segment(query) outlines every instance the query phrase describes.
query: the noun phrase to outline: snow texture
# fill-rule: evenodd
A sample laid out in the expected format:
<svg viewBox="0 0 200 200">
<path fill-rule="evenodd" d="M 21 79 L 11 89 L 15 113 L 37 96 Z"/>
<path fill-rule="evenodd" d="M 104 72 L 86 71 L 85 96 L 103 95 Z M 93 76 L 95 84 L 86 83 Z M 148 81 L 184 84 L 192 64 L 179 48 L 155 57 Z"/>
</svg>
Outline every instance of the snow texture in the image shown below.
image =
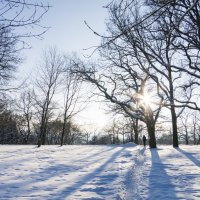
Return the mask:
<svg viewBox="0 0 200 200">
<path fill-rule="evenodd" d="M 0 145 L 0 200 L 23 200 L 27 199 L 40 200 L 74 200 L 78 199 L 85 200 L 159 200 L 173 200 L 180 199 L 195 200 L 200 199 L 200 150 L 199 146 L 182 146 L 179 148 L 173 148 L 169 146 L 161 146 L 157 149 L 145 148 L 131 144 L 126 145 L 88 146 L 43 146 L 39 148 L 32 146 L 16 146 Z"/>
</svg>

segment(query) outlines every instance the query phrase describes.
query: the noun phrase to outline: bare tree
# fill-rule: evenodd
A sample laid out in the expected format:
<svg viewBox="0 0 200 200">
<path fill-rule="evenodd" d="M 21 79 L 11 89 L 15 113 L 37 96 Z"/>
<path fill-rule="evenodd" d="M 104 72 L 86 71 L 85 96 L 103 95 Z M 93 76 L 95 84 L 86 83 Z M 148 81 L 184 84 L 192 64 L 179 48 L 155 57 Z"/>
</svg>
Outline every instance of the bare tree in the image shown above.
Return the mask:
<svg viewBox="0 0 200 200">
<path fill-rule="evenodd" d="M 112 49 L 115 57 L 119 52 L 122 58 L 126 58 L 128 55 L 135 63 L 134 68 L 140 69 L 159 85 L 160 90 L 158 94 L 167 101 L 162 105 L 169 107 L 171 112 L 173 136 L 173 146 L 178 147 L 177 117 L 179 116 L 185 107 L 193 109 L 199 109 L 194 99 L 192 98 L 194 89 L 192 86 L 198 84 L 196 70 L 198 73 L 199 53 L 198 45 L 195 46 L 195 39 L 199 45 L 199 38 L 198 34 L 199 30 L 198 26 L 199 22 L 199 1 L 151 1 L 123 0 L 121 1 L 113 1 L 108 6 L 109 12 L 110 14 L 109 23 L 107 23 L 108 34 L 103 36 L 95 32 L 94 33 L 102 37 L 103 39 L 100 49 Z M 177 113 L 177 108 L 184 108 L 179 110 L 181 112 Z M 143 5 L 147 9 L 141 9 Z M 193 33 L 191 34 L 186 30 L 189 30 Z M 179 93 L 179 97 L 175 95 Z"/>
<path fill-rule="evenodd" d="M 82 100 L 84 99 L 80 96 L 84 94 L 81 93 L 82 82 L 79 78 L 77 74 L 73 73 L 72 74 L 72 69 L 73 65 L 70 58 L 65 57 L 65 65 L 63 75 L 63 82 L 64 90 L 63 88 L 64 94 L 64 106 L 63 123 L 63 127 L 61 137 L 61 147 L 64 143 L 64 137 L 66 137 L 65 142 L 66 140 L 68 144 L 70 143 L 69 132 L 71 130 L 67 129 L 67 123 L 71 123 L 70 122 L 74 116 L 84 109 L 85 105 L 85 104 Z"/>
<path fill-rule="evenodd" d="M 55 105 L 53 105 L 53 98 L 56 92 L 56 90 L 60 84 L 60 78 L 63 71 L 63 59 L 61 55 L 57 52 L 55 48 L 52 48 L 45 52 L 43 65 L 42 63 L 36 82 L 37 95 L 35 95 L 35 104 L 39 118 L 40 122 L 39 134 L 38 143 L 38 147 L 45 144 L 46 142 L 47 125 L 49 121 L 52 116 L 52 112 L 55 108 Z"/>
<path fill-rule="evenodd" d="M 0 5 L 1 9 L 0 10 L 0 83 L 1 87 L 0 90 L 5 91 L 3 90 L 7 89 L 5 85 L 12 76 L 12 72 L 16 70 L 17 65 L 22 61 L 20 54 L 21 50 L 29 47 L 27 42 L 27 38 L 34 37 L 41 38 L 44 33 L 49 29 L 44 26 L 42 26 L 41 22 L 42 18 L 49 9 L 49 5 L 46 3 L 36 1 L 32 2 L 26 0 L 20 1 L 22 0 L 1 0 Z"/>
<path fill-rule="evenodd" d="M 83 139 L 84 143 L 88 145 L 91 138 L 92 132 L 89 130 L 84 129 L 82 130 L 83 134 Z"/>
<path fill-rule="evenodd" d="M 16 104 L 16 110 L 18 114 L 19 112 L 19 117 L 20 117 L 18 125 L 23 133 L 24 139 L 24 143 L 27 144 L 29 140 L 30 134 L 31 136 L 32 124 L 32 120 L 34 113 L 33 108 L 34 104 L 32 94 L 33 93 L 29 90 L 22 92 L 19 99 Z"/>
<path fill-rule="evenodd" d="M 146 94 L 147 90 L 147 83 L 149 79 L 145 74 L 138 70 L 139 71 L 134 70 L 134 66 L 138 64 L 131 61 L 129 56 L 122 56 L 119 51 L 115 52 L 114 49 L 111 53 L 111 50 L 107 55 L 112 57 L 102 57 L 107 59 L 107 64 L 103 63 L 102 62 L 100 66 L 96 65 L 96 66 L 84 64 L 83 62 L 74 61 L 75 68 L 75 72 L 79 74 L 84 80 L 89 82 L 96 86 L 102 96 L 114 105 L 115 109 L 122 111 L 127 115 L 132 118 L 142 120 L 147 126 L 148 131 L 150 140 L 150 147 L 154 148 L 156 147 L 155 130 L 155 124 L 158 118 L 162 105 L 160 102 L 157 107 L 152 109 L 150 105 L 144 100 L 148 95 Z M 163 98 L 157 94 L 157 101 L 163 101 Z M 151 85 L 151 88 L 155 87 L 155 91 L 159 89 L 159 85 L 155 86 Z M 103 69 L 100 67 L 104 65 Z"/>
<path fill-rule="evenodd" d="M 115 40 L 110 40 L 110 38 L 103 43 L 103 45 L 113 49 L 117 47 L 120 51 L 123 56 L 130 55 L 131 59 L 136 63 L 134 67 L 138 68 L 148 75 L 151 79 L 155 81 L 158 86 L 162 91 L 158 91 L 158 94 L 162 99 L 167 98 L 170 102 L 170 106 L 172 118 L 173 131 L 174 135 L 174 146 L 178 146 L 177 127 L 177 117 L 175 112 L 174 101 L 174 80 L 178 79 L 180 75 L 173 77 L 172 74 L 171 61 L 173 53 L 170 52 L 168 47 L 170 43 L 173 38 L 166 38 L 168 37 L 167 33 L 163 34 L 161 32 L 153 30 L 153 26 L 157 27 L 155 19 L 151 17 L 148 17 L 149 22 L 145 21 L 141 22 L 143 17 L 145 18 L 145 16 L 141 15 L 138 3 L 137 1 L 130 1 L 122 1 L 122 3 L 115 3 L 111 4 L 109 8 L 111 15 L 110 23 L 109 28 L 110 35 L 114 35 L 116 36 Z M 152 126 L 152 113 L 150 107 L 145 107 L 148 111 L 146 115 L 148 132 L 154 132 L 155 126 Z M 120 31 L 121 35 L 117 37 L 117 36 Z M 148 13 L 146 17 L 149 15 Z M 133 26 L 131 25 L 136 24 Z"/>
<path fill-rule="evenodd" d="M 126 136 L 127 140 L 127 141 L 132 142 L 136 143 L 134 144 L 139 144 L 139 134 L 142 130 L 143 128 L 143 124 L 145 124 L 139 123 L 142 121 L 137 118 L 130 117 L 130 115 L 128 115 L 123 111 L 121 107 L 120 107 L 115 104 L 113 105 L 108 105 L 109 109 L 111 109 L 106 112 L 108 112 L 112 111 L 115 116 L 115 119 L 117 115 L 118 117 L 119 115 L 118 124 L 122 125 L 120 126 L 123 131 L 122 134 L 124 136 Z M 140 101 L 143 99 L 137 99 Z M 142 103 L 141 101 L 140 104 Z"/>
<path fill-rule="evenodd" d="M 182 136 L 184 138 L 186 146 L 187 145 L 189 144 L 189 136 L 190 138 L 189 133 L 191 128 L 191 124 L 189 120 L 192 118 L 190 116 L 192 115 L 189 113 L 185 113 L 183 116 L 183 113 L 180 117 L 181 126 L 179 127 L 181 130 L 179 138 L 180 137 Z"/>
<path fill-rule="evenodd" d="M 192 118 L 193 131 L 192 129 L 193 137 L 193 144 L 197 144 L 197 138 L 198 124 L 199 120 L 200 120 L 198 116 L 199 113 L 198 112 L 194 112 L 192 115 L 193 119 Z"/>
</svg>

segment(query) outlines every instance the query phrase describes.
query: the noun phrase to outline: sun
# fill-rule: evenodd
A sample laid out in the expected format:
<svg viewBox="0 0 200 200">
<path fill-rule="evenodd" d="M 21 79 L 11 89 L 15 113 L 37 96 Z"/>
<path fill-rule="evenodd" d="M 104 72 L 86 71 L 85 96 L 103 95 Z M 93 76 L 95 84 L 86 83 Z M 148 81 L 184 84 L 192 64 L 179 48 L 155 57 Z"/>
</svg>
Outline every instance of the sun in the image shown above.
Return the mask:
<svg viewBox="0 0 200 200">
<path fill-rule="evenodd" d="M 141 98 L 141 103 L 146 105 L 150 105 L 152 102 L 152 98 L 151 94 L 147 93 L 143 93 L 145 94 L 141 95 L 140 100 Z"/>
</svg>

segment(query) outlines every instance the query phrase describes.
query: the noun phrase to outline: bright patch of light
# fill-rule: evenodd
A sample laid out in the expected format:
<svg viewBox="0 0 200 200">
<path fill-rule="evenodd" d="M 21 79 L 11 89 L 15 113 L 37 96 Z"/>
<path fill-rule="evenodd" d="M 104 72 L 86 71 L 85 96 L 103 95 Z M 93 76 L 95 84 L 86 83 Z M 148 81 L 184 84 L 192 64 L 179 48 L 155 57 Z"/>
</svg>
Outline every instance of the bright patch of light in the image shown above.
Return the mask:
<svg viewBox="0 0 200 200">
<path fill-rule="evenodd" d="M 153 100 L 153 98 L 151 94 L 149 93 L 144 93 L 144 94 L 140 96 L 140 103 L 146 105 L 151 105 Z"/>
</svg>

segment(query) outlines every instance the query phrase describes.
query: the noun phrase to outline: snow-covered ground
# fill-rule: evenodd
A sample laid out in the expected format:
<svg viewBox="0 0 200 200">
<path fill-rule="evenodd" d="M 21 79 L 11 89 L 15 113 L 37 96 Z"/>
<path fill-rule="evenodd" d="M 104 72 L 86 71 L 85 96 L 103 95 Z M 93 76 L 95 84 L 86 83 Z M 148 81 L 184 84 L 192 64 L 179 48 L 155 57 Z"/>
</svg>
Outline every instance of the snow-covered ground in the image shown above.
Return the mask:
<svg viewBox="0 0 200 200">
<path fill-rule="evenodd" d="M 42 200 L 61 200 L 65 199 L 72 200 L 123 200 L 163 200 L 167 199 L 171 200 L 178 199 L 191 200 L 200 199 L 200 146 L 182 146 L 177 149 L 167 146 L 161 146 L 156 149 L 143 148 L 142 146 L 126 145 L 90 146 L 43 146 L 39 149 L 34 146 L 16 146 L 0 145 L 0 200 L 23 200 L 27 199 Z"/>
</svg>

